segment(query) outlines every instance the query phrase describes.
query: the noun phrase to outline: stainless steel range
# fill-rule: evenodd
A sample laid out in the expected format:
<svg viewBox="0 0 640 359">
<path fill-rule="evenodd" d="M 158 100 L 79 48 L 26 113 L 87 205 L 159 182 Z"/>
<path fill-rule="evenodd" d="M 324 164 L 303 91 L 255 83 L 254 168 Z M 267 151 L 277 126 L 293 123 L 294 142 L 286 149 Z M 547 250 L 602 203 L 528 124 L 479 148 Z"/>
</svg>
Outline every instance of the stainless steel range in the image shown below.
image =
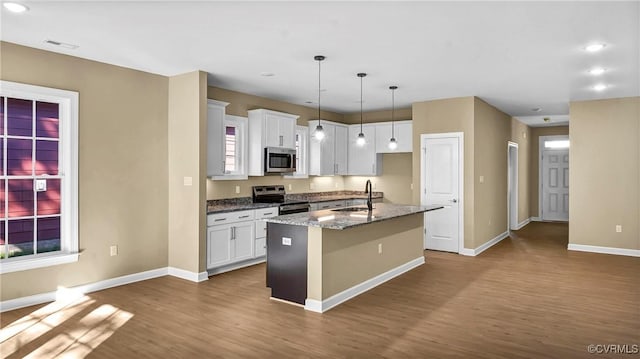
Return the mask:
<svg viewBox="0 0 640 359">
<path fill-rule="evenodd" d="M 309 202 L 297 200 L 295 201 L 286 201 L 285 190 L 284 185 L 272 185 L 268 186 L 253 186 L 252 189 L 253 195 L 252 195 L 254 203 L 279 203 L 279 214 L 281 215 L 294 213 L 307 212 L 309 211 Z"/>
</svg>

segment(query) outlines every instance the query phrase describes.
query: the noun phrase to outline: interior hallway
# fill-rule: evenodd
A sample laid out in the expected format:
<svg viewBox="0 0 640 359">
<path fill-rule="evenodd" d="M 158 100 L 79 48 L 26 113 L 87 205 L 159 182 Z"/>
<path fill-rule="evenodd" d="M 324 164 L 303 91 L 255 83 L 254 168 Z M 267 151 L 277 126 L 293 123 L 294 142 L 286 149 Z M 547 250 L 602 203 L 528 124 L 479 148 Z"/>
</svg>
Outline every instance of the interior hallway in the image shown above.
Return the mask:
<svg viewBox="0 0 640 359">
<path fill-rule="evenodd" d="M 340 357 L 363 358 L 381 357 L 396 358 L 418 357 L 501 358 L 585 358 L 588 344 L 640 344 L 640 258 L 567 251 L 568 225 L 559 223 L 532 223 L 477 257 L 426 251 L 426 264 L 322 314 L 307 312 L 301 308 L 269 300 L 269 291 L 265 286 L 265 264 L 212 277 L 207 282 L 196 284 L 169 276 L 92 293 L 59 310 L 52 305 L 43 305 L 2 313 L 2 357 L 17 358 L 31 353 L 38 357 L 52 357 L 65 350 L 95 358 L 129 358 L 133 357 L 168 358 L 231 358 L 250 357 L 261 358 Z M 20 319 L 24 325 L 11 324 Z"/>
</svg>

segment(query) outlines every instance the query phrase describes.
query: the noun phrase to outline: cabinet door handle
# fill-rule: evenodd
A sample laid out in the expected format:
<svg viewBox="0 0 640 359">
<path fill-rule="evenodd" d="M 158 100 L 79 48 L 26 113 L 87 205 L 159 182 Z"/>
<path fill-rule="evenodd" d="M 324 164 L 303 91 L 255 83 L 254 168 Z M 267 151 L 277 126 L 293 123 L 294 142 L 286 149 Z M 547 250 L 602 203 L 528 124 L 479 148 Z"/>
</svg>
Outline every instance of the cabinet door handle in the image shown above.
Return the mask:
<svg viewBox="0 0 640 359">
<path fill-rule="evenodd" d="M 235 227 L 231 227 L 231 240 L 234 240 L 235 238 Z"/>
<path fill-rule="evenodd" d="M 222 221 L 226 220 L 226 218 L 217 218 L 219 219 L 214 219 L 215 222 Z"/>
<path fill-rule="evenodd" d="M 274 214 L 272 213 L 274 212 L 269 212 L 267 213 L 263 213 L 263 216 L 270 215 Z"/>
<path fill-rule="evenodd" d="M 239 218 L 247 218 L 251 215 L 246 215 L 238 217 Z"/>
<path fill-rule="evenodd" d="M 279 136 L 279 145 L 282 146 L 283 146 L 283 136 L 281 136 L 283 135 Z"/>
</svg>

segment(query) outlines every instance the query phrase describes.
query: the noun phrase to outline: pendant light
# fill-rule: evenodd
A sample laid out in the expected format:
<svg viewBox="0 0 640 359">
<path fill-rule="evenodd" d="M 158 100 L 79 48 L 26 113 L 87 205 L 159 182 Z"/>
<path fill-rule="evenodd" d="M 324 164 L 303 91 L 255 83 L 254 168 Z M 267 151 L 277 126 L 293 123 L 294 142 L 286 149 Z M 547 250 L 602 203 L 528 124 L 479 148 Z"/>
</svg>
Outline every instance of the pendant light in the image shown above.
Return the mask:
<svg viewBox="0 0 640 359">
<path fill-rule="evenodd" d="M 368 74 L 364 73 L 358 73 L 357 75 L 360 79 L 361 91 L 360 102 L 361 106 L 360 113 L 360 124 L 361 130 L 357 137 L 356 144 L 359 146 L 363 146 L 367 143 L 366 142 L 365 136 L 363 132 L 363 95 L 362 97 L 363 91 L 363 78 Z"/>
<path fill-rule="evenodd" d="M 390 86 L 389 89 L 392 90 L 392 115 L 391 119 L 392 129 L 392 133 L 391 137 L 389 141 L 388 147 L 391 151 L 396 149 L 398 145 L 396 139 L 394 135 L 394 110 L 395 100 L 394 96 L 395 90 L 399 87 L 395 86 Z"/>
<path fill-rule="evenodd" d="M 321 87 L 321 62 L 326 58 L 321 55 L 314 56 L 314 60 L 318 61 L 318 124 L 316 127 L 314 134 L 314 138 L 319 141 L 323 140 L 325 136 L 324 130 L 321 124 L 321 105 L 320 101 Z"/>
</svg>

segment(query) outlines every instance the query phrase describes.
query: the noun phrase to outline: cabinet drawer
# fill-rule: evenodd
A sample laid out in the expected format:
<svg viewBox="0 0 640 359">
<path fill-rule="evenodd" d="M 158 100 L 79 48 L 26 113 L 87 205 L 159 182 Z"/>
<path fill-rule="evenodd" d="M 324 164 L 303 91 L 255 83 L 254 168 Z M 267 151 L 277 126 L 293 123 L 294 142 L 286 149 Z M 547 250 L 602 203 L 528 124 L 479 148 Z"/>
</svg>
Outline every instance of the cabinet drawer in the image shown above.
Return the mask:
<svg viewBox="0 0 640 359">
<path fill-rule="evenodd" d="M 253 220 L 255 217 L 254 210 L 247 210 L 245 211 L 241 211 L 222 213 L 215 214 L 211 214 L 207 216 L 207 226 L 222 224 L 233 223 L 243 221 Z"/>
<path fill-rule="evenodd" d="M 274 217 L 278 215 L 278 207 L 271 207 L 267 208 L 257 209 L 255 211 L 255 219 L 269 218 Z"/>
<path fill-rule="evenodd" d="M 337 200 L 339 201 L 335 201 L 321 202 L 316 204 L 318 210 L 329 209 L 343 207 L 345 206 L 345 201 L 343 200 Z"/>
</svg>

